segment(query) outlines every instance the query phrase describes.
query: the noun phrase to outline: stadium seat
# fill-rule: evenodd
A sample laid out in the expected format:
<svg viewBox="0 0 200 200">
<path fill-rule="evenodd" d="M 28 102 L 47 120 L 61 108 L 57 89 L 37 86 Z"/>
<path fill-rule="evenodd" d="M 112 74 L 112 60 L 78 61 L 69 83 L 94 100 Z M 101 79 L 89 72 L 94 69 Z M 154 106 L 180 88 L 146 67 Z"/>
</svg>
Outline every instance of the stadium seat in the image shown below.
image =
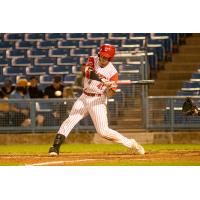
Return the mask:
<svg viewBox="0 0 200 200">
<path fill-rule="evenodd" d="M 7 76 L 4 75 L 0 76 L 0 85 L 3 85 L 5 81 L 5 80 L 9 79 L 13 82 L 11 83 L 16 83 L 16 76 Z"/>
<path fill-rule="evenodd" d="M 71 40 L 70 41 L 66 40 L 68 41 L 59 41 L 58 44 L 58 48 L 63 48 L 68 49 L 69 47 L 69 49 L 73 48 L 77 48 L 79 45 L 79 41 L 75 41 Z"/>
<path fill-rule="evenodd" d="M 15 44 L 15 48 L 18 49 L 32 49 L 36 47 L 36 42 L 28 41 L 17 41 Z"/>
<path fill-rule="evenodd" d="M 66 40 L 66 33 L 46 33 L 45 36 L 45 40 L 53 41 Z"/>
<path fill-rule="evenodd" d="M 0 66 L 6 67 L 11 64 L 11 61 L 9 59 L 5 59 L 1 58 L 0 61 Z"/>
<path fill-rule="evenodd" d="M 22 58 L 26 57 L 26 51 L 25 50 L 15 49 L 9 49 L 11 50 L 6 50 L 6 57 L 9 58 Z"/>
<path fill-rule="evenodd" d="M 200 73 L 198 72 L 196 73 L 192 73 L 192 77 L 191 77 L 190 81 L 195 82 L 200 82 Z"/>
<path fill-rule="evenodd" d="M 184 91 L 200 91 L 200 83 L 198 82 L 191 82 L 187 81 L 189 82 L 184 82 L 182 87 L 181 90 Z"/>
<path fill-rule="evenodd" d="M 104 43 L 114 45 L 116 47 L 121 47 L 122 45 L 122 40 L 114 40 L 106 39 L 104 42 Z"/>
<path fill-rule="evenodd" d="M 99 48 L 101 44 L 102 43 L 98 40 L 83 40 L 85 41 L 80 41 L 79 48 Z"/>
<path fill-rule="evenodd" d="M 22 41 L 24 38 L 24 34 L 20 33 L 5 33 L 4 36 L 4 41 Z"/>
<path fill-rule="evenodd" d="M 52 66 L 50 67 L 49 68 L 49 74 L 71 74 L 72 72 L 72 67 L 70 66 Z"/>
<path fill-rule="evenodd" d="M 25 41 L 41 41 L 45 39 L 45 34 L 43 33 L 26 33 L 24 37 L 25 39 Z"/>
<path fill-rule="evenodd" d="M 74 74 L 69 74 L 64 76 L 64 81 L 63 79 L 64 84 L 70 84 L 68 85 L 74 84 L 76 79 L 76 75 Z"/>
<path fill-rule="evenodd" d="M 35 65 L 48 66 L 56 64 L 56 60 L 53 58 L 43 57 L 45 58 L 35 58 L 34 63 Z"/>
<path fill-rule="evenodd" d="M 40 78 L 40 82 L 39 80 L 40 84 L 46 85 L 54 83 L 53 82 L 53 77 L 55 76 L 51 75 L 41 75 Z M 61 78 L 63 78 L 62 76 Z"/>
<path fill-rule="evenodd" d="M 0 50 L 5 50 L 14 48 L 13 47 L 13 46 L 11 42 L 7 42 L 3 41 L 1 42 L 0 43 Z"/>
<path fill-rule="evenodd" d="M 55 41 L 38 41 L 37 44 L 37 48 L 40 49 L 45 49 L 56 48 L 57 46 L 57 42 Z"/>
<path fill-rule="evenodd" d="M 91 40 L 103 40 L 108 39 L 108 33 L 89 33 L 88 35 L 88 39 Z"/>
<path fill-rule="evenodd" d="M 58 58 L 57 61 L 57 65 L 76 65 L 80 63 L 80 58 L 79 57 L 75 57 L 69 56 L 70 57 L 62 58 Z"/>
<path fill-rule="evenodd" d="M 67 33 L 67 40 L 79 40 L 77 41 L 85 40 L 87 37 L 87 33 Z"/>
<path fill-rule="evenodd" d="M 142 40 L 138 40 L 128 39 L 126 41 L 125 39 L 122 43 L 122 47 L 138 47 L 138 48 L 142 46 L 143 45 L 143 41 Z"/>
<path fill-rule="evenodd" d="M 49 69 L 46 65 L 45 67 L 41 66 L 35 66 L 33 67 L 26 67 L 26 75 L 46 75 L 49 73 Z"/>
<path fill-rule="evenodd" d="M 139 61 L 135 61 L 130 64 L 125 64 L 121 65 L 120 71 L 118 72 L 125 71 L 130 71 L 130 72 L 134 70 L 134 71 L 137 70 L 138 70 L 138 73 L 141 68 L 141 62 Z"/>
<path fill-rule="evenodd" d="M 6 67 L 4 68 L 3 69 L 3 75 L 8 76 L 21 76 L 25 74 L 26 72 L 26 68 L 24 67 Z"/>
<path fill-rule="evenodd" d="M 69 51 L 66 50 L 68 49 L 49 49 L 49 51 L 48 56 L 51 57 L 65 57 L 69 55 Z"/>
<path fill-rule="evenodd" d="M 169 38 L 169 36 L 165 36 L 165 38 L 157 36 L 153 36 L 153 37 L 150 38 L 152 39 L 148 39 L 148 44 L 162 44 L 163 47 L 164 45 L 165 51 L 165 60 L 167 61 L 171 61 L 172 57 L 173 49 L 173 44 L 172 39 Z"/>
<path fill-rule="evenodd" d="M 151 34 L 149 33 L 131 33 L 130 35 L 130 39 L 135 39 L 144 40 L 146 38 L 150 38 L 151 36 Z"/>
<path fill-rule="evenodd" d="M 109 39 L 120 40 L 124 40 L 129 39 L 129 35 L 131 34 L 127 33 L 112 33 L 110 34 L 109 35 Z"/>
<path fill-rule="evenodd" d="M 12 61 L 12 65 L 15 66 L 31 66 L 32 64 L 31 60 L 28 58 L 13 58 Z"/>
<path fill-rule="evenodd" d="M 119 78 L 119 80 L 127 80 L 134 81 L 141 80 L 141 74 L 139 70 L 129 70 L 131 71 L 127 70 L 123 70 L 125 71 L 120 71 Z"/>
<path fill-rule="evenodd" d="M 72 56 L 86 57 L 90 57 L 88 56 L 93 55 L 93 49 L 71 49 L 70 54 Z"/>
<path fill-rule="evenodd" d="M 158 61 L 165 61 L 165 56 L 166 58 L 165 53 L 165 49 L 163 45 L 159 44 L 147 44 L 148 51 L 154 51 L 157 55 Z"/>
<path fill-rule="evenodd" d="M 197 95 L 195 94 L 196 92 L 194 94 L 194 91 L 177 91 L 176 94 L 178 96 L 190 96 Z"/>
<path fill-rule="evenodd" d="M 38 49 L 34 48 L 34 49 L 29 50 L 31 49 L 27 50 L 27 57 L 32 58 L 42 58 L 47 57 L 48 53 L 48 50 L 42 49 Z"/>
</svg>

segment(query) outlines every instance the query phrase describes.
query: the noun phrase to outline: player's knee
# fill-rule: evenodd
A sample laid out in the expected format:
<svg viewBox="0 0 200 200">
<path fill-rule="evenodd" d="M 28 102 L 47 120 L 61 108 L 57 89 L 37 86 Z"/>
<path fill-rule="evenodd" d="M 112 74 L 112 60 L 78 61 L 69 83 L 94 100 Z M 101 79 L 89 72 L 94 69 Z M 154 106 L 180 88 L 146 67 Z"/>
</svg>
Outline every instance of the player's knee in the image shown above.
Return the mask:
<svg viewBox="0 0 200 200">
<path fill-rule="evenodd" d="M 109 134 L 109 128 L 102 128 L 98 130 L 98 133 L 103 137 L 107 137 Z"/>
</svg>

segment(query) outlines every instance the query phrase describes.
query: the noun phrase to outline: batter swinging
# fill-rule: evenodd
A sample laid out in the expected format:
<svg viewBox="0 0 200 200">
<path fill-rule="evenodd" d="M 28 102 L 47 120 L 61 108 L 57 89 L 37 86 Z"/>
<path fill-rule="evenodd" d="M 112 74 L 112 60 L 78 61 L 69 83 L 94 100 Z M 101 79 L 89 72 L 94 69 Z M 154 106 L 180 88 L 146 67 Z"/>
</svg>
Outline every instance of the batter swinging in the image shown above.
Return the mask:
<svg viewBox="0 0 200 200">
<path fill-rule="evenodd" d="M 84 66 L 82 70 L 85 76 L 83 93 L 77 100 L 73 106 L 69 116 L 62 124 L 58 132 L 55 137 L 53 145 L 49 150 L 49 154 L 52 156 L 56 156 L 59 155 L 59 150 L 61 145 L 70 132 L 77 123 L 82 119 L 89 114 L 91 117 L 95 127 L 98 134 L 107 139 L 123 145 L 131 149 L 133 149 L 135 154 L 141 154 L 141 155 L 145 153 L 144 148 L 140 145 L 133 139 L 129 139 L 125 137 L 116 131 L 113 130 L 108 127 L 107 110 L 107 98 L 113 96 L 117 88 L 118 72 L 110 61 L 112 60 L 115 54 L 115 47 L 109 44 L 105 44 L 101 46 L 97 56 L 93 56 L 89 57 L 87 62 Z"/>
</svg>

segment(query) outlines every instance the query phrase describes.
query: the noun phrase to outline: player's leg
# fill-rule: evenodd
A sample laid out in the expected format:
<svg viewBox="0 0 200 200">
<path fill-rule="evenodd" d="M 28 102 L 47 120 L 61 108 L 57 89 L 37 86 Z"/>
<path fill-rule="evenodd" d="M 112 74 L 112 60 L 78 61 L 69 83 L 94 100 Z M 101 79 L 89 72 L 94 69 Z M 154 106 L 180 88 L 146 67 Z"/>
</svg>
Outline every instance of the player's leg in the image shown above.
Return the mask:
<svg viewBox="0 0 200 200">
<path fill-rule="evenodd" d="M 90 108 L 89 112 L 94 124 L 97 131 L 97 133 L 98 133 L 103 137 L 114 142 L 119 143 L 131 149 L 133 149 L 135 154 L 144 154 L 144 150 L 142 146 L 137 143 L 134 139 L 129 139 L 124 136 L 118 132 L 109 128 L 108 126 L 107 109 L 106 105 L 104 104 L 97 104 L 99 105 L 95 105 Z"/>
<path fill-rule="evenodd" d="M 73 106 L 69 116 L 62 124 L 60 127 L 58 132 L 55 137 L 54 141 L 53 146 L 51 146 L 49 150 L 49 154 L 53 156 L 59 154 L 59 150 L 61 145 L 64 141 L 65 139 L 69 134 L 73 128 L 83 117 L 87 115 L 87 111 L 86 109 L 82 98 L 79 98 L 75 103 Z"/>
</svg>

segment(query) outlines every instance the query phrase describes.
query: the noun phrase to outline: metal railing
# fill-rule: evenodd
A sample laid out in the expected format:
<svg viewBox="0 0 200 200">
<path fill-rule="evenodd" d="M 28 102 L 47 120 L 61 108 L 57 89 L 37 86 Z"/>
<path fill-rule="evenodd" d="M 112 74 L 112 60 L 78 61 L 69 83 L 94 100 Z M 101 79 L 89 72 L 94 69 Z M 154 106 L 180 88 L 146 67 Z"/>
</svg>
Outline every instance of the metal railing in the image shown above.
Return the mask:
<svg viewBox="0 0 200 200">
<path fill-rule="evenodd" d="M 147 129 L 150 130 L 174 131 L 179 130 L 195 130 L 200 129 L 200 116 L 186 116 L 182 113 L 182 109 L 183 101 L 184 103 L 186 97 L 182 96 L 149 96 L 147 99 L 148 110 L 147 115 Z M 199 107 L 200 107 L 200 97 L 198 96 L 193 96 L 193 100 L 195 104 Z"/>
</svg>

